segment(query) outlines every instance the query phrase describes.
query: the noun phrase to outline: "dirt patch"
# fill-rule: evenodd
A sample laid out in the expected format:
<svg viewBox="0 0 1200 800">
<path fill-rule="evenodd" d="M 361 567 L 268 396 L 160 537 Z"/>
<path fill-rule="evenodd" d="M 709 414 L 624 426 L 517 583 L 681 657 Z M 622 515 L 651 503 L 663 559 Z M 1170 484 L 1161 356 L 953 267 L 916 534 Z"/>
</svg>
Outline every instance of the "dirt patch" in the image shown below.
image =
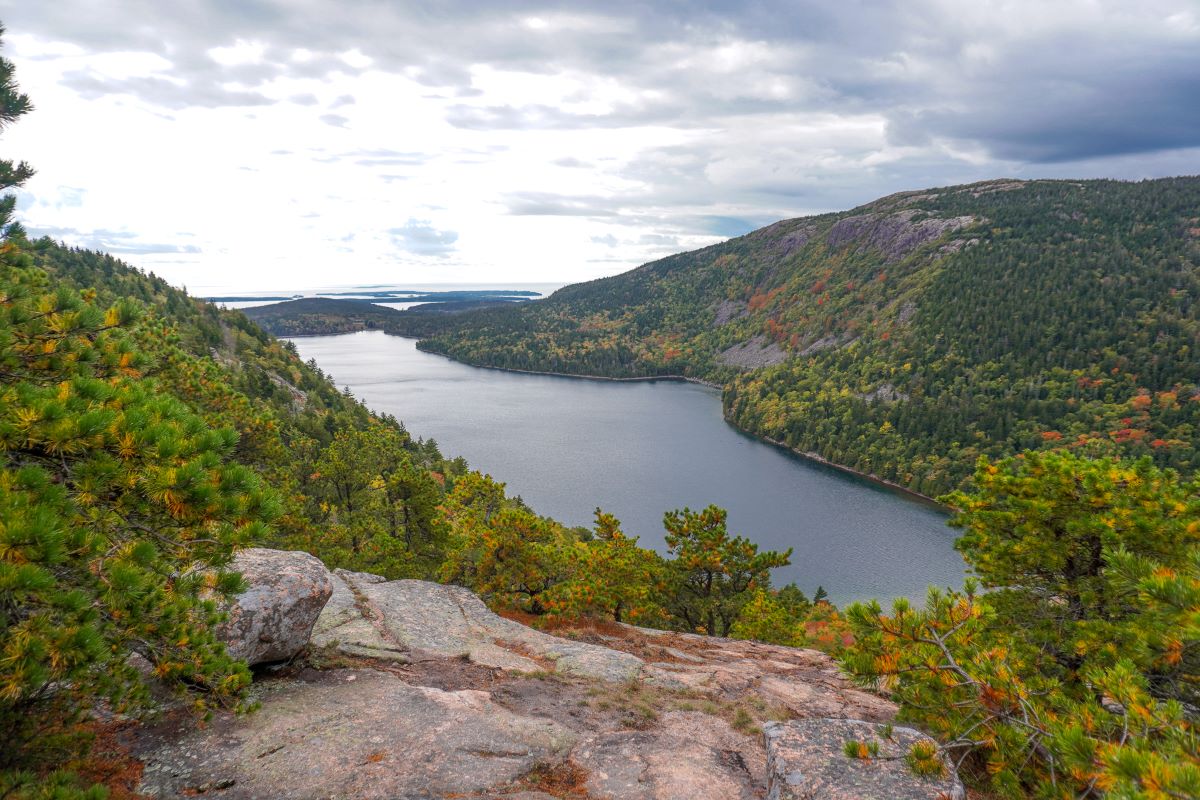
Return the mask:
<svg viewBox="0 0 1200 800">
<path fill-rule="evenodd" d="M 137 793 L 143 770 L 143 763 L 132 754 L 129 742 L 130 734 L 138 725 L 133 722 L 105 722 L 95 721 L 84 726 L 94 736 L 89 753 L 78 762 L 69 766 L 85 784 L 98 784 L 107 788 L 109 800 L 143 800 L 147 796 Z"/>
<path fill-rule="evenodd" d="M 521 792 L 541 792 L 555 798 L 561 798 L 565 800 L 588 800 L 593 797 L 587 790 L 588 774 L 577 766 L 569 762 L 555 764 L 541 764 L 536 766 L 510 789 L 514 795 Z"/>
</svg>

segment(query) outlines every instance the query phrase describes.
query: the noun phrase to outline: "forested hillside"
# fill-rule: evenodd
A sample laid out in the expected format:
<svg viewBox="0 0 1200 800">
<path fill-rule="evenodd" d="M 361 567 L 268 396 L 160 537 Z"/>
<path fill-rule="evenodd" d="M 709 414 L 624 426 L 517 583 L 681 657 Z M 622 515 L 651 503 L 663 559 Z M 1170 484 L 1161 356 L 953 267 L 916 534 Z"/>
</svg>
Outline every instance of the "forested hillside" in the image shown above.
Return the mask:
<svg viewBox="0 0 1200 800">
<path fill-rule="evenodd" d="M 976 492 L 952 495 L 960 550 L 988 593 L 931 591 L 924 610 L 898 600 L 888 614 L 875 602 L 840 612 L 792 586 L 771 589 L 769 572 L 790 559 L 731 533 L 719 507 L 665 513 L 666 554 L 648 551 L 598 508 L 593 529 L 567 528 L 506 495 L 505 486 L 367 409 L 237 311 L 222 311 L 106 255 L 28 239 L 15 217 L 15 195 L 0 196 L 0 732 L 0 797 L 16 800 L 104 800 L 123 766 L 87 754 L 96 730 L 135 724 L 170 692 L 191 702 L 172 711 L 170 727 L 198 724 L 213 707 L 252 708 L 250 671 L 217 636 L 223 603 L 246 587 L 231 565 L 236 551 L 254 544 L 305 550 L 333 567 L 456 582 L 528 622 L 582 617 L 834 650 L 857 682 L 895 697 L 902 719 L 926 726 L 940 742 L 906 754 L 909 768 L 924 775 L 954 767 L 995 797 L 1180 798 L 1200 794 L 1195 718 L 1200 692 L 1200 483 L 1152 463 L 1195 469 L 1197 180 L 1138 183 L 1005 182 L 890 198 L 850 214 L 786 222 L 713 248 L 656 262 L 624 276 L 565 289 L 545 303 L 475 313 L 398 315 L 397 333 L 417 324 L 434 335 L 425 346 L 500 366 L 620 375 L 686 374 L 722 379 L 729 415 L 747 428 L 931 492 L 958 482 L 975 454 L 1008 452 L 1028 444 L 1145 454 L 1136 462 L 1037 452 L 975 467 Z M 0 130 L 31 110 L 7 60 L 0 57 Z M 34 173 L 27 164 L 0 159 L 0 192 L 18 187 Z M 846 741 L 846 758 L 874 758 L 879 742 Z M 577 797 L 575 777 L 546 783 Z M 305 669 L 327 668 L 322 654 L 309 651 Z M 635 681 L 599 693 L 644 691 Z"/>
<path fill-rule="evenodd" d="M 669 558 L 639 547 L 614 518 L 597 510 L 595 529 L 573 529 L 539 516 L 488 476 L 467 472 L 465 461 L 444 459 L 434 442 L 415 439 L 394 419 L 376 416 L 238 311 L 223 311 L 103 254 L 23 239 L 19 227 L 11 229 L 0 252 L 0 702 L 0 726 L 9 737 L 0 759 L 0 795 L 18 798 L 103 797 L 57 766 L 94 771 L 84 756 L 97 705 L 135 717 L 157 706 L 149 688 L 175 687 L 199 708 L 242 705 L 251 675 L 212 635 L 221 613 L 217 600 L 242 590 L 239 576 L 227 570 L 233 553 L 250 545 L 311 552 L 327 564 L 383 575 L 451 581 L 480 592 L 496 607 L 535 617 L 588 616 L 833 649 L 842 647 L 845 624 L 830 604 L 810 601 L 794 586 L 771 592 L 769 570 L 787 563 L 789 553 L 759 552 L 755 544 L 727 532 L 720 508 L 667 514 Z"/>
<path fill-rule="evenodd" d="M 1193 472 L 1200 464 L 1196 435 L 1200 403 L 1200 363 L 1195 356 L 1200 324 L 1200 178 L 1178 178 L 1139 182 L 1006 180 L 893 195 L 846 213 L 784 221 L 719 245 L 666 258 L 618 276 L 563 288 L 546 301 L 389 329 L 425 337 L 420 346 L 467 362 L 509 368 L 610 376 L 687 375 L 723 382 L 725 414 L 738 427 L 932 496 L 962 485 L 978 455 L 1000 457 L 1028 449 L 1069 447 L 1152 458 L 1158 464 Z"/>
</svg>

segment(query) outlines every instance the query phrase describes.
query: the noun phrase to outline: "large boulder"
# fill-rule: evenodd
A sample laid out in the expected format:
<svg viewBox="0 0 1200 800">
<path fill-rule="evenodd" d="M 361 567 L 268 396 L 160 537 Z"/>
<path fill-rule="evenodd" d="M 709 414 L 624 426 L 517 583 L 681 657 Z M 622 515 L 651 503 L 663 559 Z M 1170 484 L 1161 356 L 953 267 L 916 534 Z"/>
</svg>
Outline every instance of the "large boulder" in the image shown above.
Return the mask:
<svg viewBox="0 0 1200 800">
<path fill-rule="evenodd" d="M 537 631 L 491 612 L 477 596 L 465 588 L 416 580 L 387 580 L 382 577 L 338 569 L 335 573 L 335 598 L 318 623 L 312 642 L 316 647 L 333 646 L 347 654 L 403 661 L 419 656 L 461 656 L 477 664 L 515 672 L 557 672 L 620 682 L 637 677 L 643 665 L 641 658 L 607 647 L 572 641 Z"/>
<path fill-rule="evenodd" d="M 247 589 L 236 597 L 228 608 L 229 619 L 218 628 L 217 634 L 226 644 L 231 655 L 252 664 L 283 660 L 293 657 L 308 644 L 313 627 L 334 588 L 329 571 L 320 560 L 305 552 L 252 548 L 238 552 L 232 566 L 240 572 L 248 585 Z"/>
<path fill-rule="evenodd" d="M 948 760 L 944 760 L 945 772 L 940 776 L 918 776 L 909 769 L 904 757 L 915 743 L 922 741 L 933 742 L 926 735 L 907 727 L 886 727 L 879 724 L 847 719 L 811 718 L 783 723 L 773 722 L 764 726 L 767 760 L 768 800 L 943 800 L 962 800 L 965 796 L 963 785 L 950 771 Z M 848 741 L 876 744 L 878 751 L 870 758 L 852 758 L 843 750 Z"/>
</svg>

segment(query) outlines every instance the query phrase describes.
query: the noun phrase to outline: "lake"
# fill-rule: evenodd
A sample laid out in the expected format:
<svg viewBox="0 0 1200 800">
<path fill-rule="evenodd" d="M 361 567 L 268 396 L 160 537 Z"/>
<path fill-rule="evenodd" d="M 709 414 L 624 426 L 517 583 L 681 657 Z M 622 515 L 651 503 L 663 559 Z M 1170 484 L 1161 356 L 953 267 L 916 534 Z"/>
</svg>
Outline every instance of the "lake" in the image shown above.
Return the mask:
<svg viewBox="0 0 1200 800">
<path fill-rule="evenodd" d="M 960 586 L 965 566 L 952 546 L 955 536 L 939 509 L 845 473 L 811 462 L 741 433 L 723 421 L 719 391 L 679 381 L 616 382 L 513 373 L 473 367 L 415 349 L 415 341 L 375 331 L 292 339 L 304 360 L 313 359 L 340 386 L 347 386 L 372 409 L 397 416 L 413 435 L 436 439 L 444 455 L 466 457 L 472 467 L 491 474 L 537 511 L 571 525 L 590 525 L 597 505 L 621 519 L 625 533 L 640 536 L 642 545 L 664 551 L 662 515 L 672 509 L 716 504 L 728 510 L 729 532 L 743 535 L 767 549 L 793 549 L 791 565 L 774 572 L 777 586 L 794 580 L 809 596 L 821 584 L 837 604 L 865 598 L 923 597 L 928 584 Z"/>
</svg>

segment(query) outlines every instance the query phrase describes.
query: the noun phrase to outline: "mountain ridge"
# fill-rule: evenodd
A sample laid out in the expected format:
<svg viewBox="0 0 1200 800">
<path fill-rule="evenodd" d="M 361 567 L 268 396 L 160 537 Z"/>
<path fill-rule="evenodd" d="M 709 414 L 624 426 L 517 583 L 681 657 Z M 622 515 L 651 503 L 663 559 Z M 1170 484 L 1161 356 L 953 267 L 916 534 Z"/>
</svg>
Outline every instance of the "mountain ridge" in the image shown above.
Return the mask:
<svg viewBox="0 0 1200 800">
<path fill-rule="evenodd" d="M 546 299 L 520 307 L 484 310 L 425 321 L 399 315 L 386 332 L 421 337 L 420 348 L 480 366 L 603 377 L 682 376 L 721 383 L 726 419 L 746 431 L 931 497 L 963 485 L 979 455 L 996 458 L 1033 448 L 1073 446 L 1094 454 L 1149 455 L 1156 463 L 1190 472 L 1200 466 L 1196 441 L 1200 372 L 1191 357 L 1200 334 L 1194 298 L 1200 296 L 1200 178 L 1187 177 L 1138 182 L 998 179 L 974 184 L 897 193 L 847 211 L 782 221 L 726 242 L 660 259 L 619 275 L 564 287 Z"/>
</svg>

